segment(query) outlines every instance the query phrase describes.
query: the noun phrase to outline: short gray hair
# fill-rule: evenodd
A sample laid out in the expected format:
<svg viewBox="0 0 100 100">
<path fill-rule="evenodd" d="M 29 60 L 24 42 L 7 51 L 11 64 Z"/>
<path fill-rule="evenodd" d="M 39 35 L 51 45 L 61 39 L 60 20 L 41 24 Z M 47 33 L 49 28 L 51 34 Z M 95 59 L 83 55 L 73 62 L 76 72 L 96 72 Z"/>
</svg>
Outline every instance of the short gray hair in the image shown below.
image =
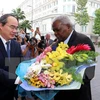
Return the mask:
<svg viewBox="0 0 100 100">
<path fill-rule="evenodd" d="M 52 24 L 56 21 L 58 20 L 59 21 L 63 24 L 69 24 L 72 28 L 73 26 L 73 25 L 71 21 L 68 16 L 64 15 L 59 15 L 61 16 L 58 16 L 55 18 L 54 19 L 52 23 Z"/>
</svg>

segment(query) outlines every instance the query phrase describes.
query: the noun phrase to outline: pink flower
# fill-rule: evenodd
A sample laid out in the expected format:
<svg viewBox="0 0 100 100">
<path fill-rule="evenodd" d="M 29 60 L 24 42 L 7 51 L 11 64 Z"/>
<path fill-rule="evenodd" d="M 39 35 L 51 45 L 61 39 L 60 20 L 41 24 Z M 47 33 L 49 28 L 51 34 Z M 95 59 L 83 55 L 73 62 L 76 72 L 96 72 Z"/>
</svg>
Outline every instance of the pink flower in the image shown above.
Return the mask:
<svg viewBox="0 0 100 100">
<path fill-rule="evenodd" d="M 46 47 L 42 53 L 36 58 L 36 61 L 40 62 L 41 60 L 41 59 L 45 58 L 45 57 L 47 53 L 48 52 L 52 51 L 52 50 L 51 46 L 47 46 L 49 47 Z"/>
<path fill-rule="evenodd" d="M 54 88 L 55 81 L 54 80 L 50 78 L 50 75 L 42 73 L 40 73 L 38 77 L 40 81 L 44 84 L 45 87 L 50 88 Z"/>
<path fill-rule="evenodd" d="M 47 52 L 51 52 L 52 50 L 51 46 L 49 46 L 45 48 L 43 52 L 44 52 L 45 55 Z"/>
</svg>

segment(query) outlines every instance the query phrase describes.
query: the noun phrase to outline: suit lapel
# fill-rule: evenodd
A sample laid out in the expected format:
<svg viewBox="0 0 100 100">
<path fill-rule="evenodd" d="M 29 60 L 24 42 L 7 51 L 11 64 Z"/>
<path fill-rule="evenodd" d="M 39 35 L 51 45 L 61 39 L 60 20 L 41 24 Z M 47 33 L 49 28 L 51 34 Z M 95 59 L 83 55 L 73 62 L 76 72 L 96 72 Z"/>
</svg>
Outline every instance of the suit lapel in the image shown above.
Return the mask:
<svg viewBox="0 0 100 100">
<path fill-rule="evenodd" d="M 76 30 L 74 30 L 71 37 L 70 38 L 68 44 L 70 46 L 74 45 L 74 41 L 76 38 L 76 34 L 78 34 L 74 31 Z"/>
<path fill-rule="evenodd" d="M 2 56 L 7 57 L 7 53 L 5 49 L 4 45 L 1 39 L 0 40 L 0 52 L 4 55 Z"/>
</svg>

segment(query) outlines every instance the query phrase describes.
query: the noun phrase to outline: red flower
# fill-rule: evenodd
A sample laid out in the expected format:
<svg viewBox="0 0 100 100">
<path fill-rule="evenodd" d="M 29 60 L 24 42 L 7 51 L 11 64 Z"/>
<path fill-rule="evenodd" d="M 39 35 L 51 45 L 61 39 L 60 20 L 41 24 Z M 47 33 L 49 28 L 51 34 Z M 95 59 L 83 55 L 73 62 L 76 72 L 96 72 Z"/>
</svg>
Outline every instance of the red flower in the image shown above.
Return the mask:
<svg viewBox="0 0 100 100">
<path fill-rule="evenodd" d="M 89 45 L 87 44 L 79 44 L 76 46 L 72 46 L 67 50 L 65 51 L 68 53 L 72 54 L 79 51 L 90 50 L 91 49 Z"/>
</svg>

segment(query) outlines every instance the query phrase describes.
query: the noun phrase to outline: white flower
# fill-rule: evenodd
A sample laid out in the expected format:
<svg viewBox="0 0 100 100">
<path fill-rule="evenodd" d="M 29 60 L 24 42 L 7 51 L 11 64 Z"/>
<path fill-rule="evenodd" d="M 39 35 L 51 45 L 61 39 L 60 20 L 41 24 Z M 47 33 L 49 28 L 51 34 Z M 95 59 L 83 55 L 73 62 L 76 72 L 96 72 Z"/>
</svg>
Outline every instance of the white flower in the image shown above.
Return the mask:
<svg viewBox="0 0 100 100">
<path fill-rule="evenodd" d="M 52 66 L 51 64 L 47 64 L 45 60 L 41 60 L 40 64 L 43 69 L 47 69 Z"/>
<path fill-rule="evenodd" d="M 37 63 L 33 63 L 27 70 L 27 71 L 26 75 L 23 77 L 27 78 L 30 78 L 34 76 L 34 75 L 38 75 L 41 71 L 42 68 L 39 62 L 35 62 Z"/>
<path fill-rule="evenodd" d="M 41 60 L 41 62 L 37 62 L 33 63 L 30 67 L 28 67 L 26 75 L 25 74 L 24 78 L 29 78 L 29 79 L 35 75 L 38 75 L 41 71 L 43 67 L 43 69 L 47 69 L 52 66 L 50 64 L 46 64 L 44 60 Z"/>
</svg>

